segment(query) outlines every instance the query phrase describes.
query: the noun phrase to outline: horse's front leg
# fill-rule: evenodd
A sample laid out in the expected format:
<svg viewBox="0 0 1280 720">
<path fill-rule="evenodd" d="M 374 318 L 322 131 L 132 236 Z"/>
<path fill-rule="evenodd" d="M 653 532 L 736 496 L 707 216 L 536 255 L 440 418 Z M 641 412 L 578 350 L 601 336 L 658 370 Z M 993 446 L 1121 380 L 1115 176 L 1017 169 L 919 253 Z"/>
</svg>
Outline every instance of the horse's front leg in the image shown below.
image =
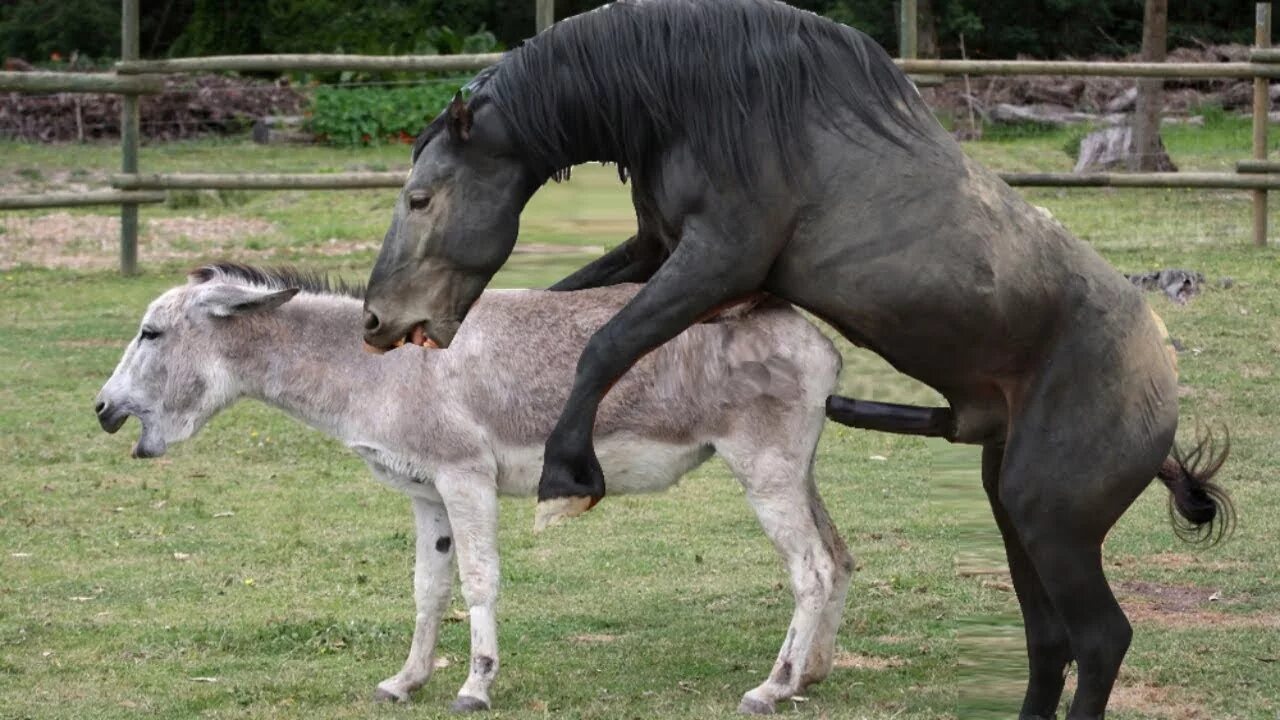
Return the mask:
<svg viewBox="0 0 1280 720">
<path fill-rule="evenodd" d="M 607 286 L 630 282 L 646 282 L 661 266 L 666 252 L 658 238 L 644 235 L 635 235 L 617 247 L 548 288 L 553 291 L 568 291 Z"/>
<path fill-rule="evenodd" d="M 436 486 L 447 508 L 457 548 L 458 569 L 464 598 L 468 606 L 471 638 L 469 675 L 451 708 L 456 712 L 467 712 L 490 709 L 489 691 L 499 668 L 496 620 L 496 604 L 499 582 L 499 558 L 497 544 L 497 511 L 496 481 L 492 470 L 466 469 L 440 473 L 437 477 Z"/>
<path fill-rule="evenodd" d="M 433 657 L 442 615 L 449 602 L 452 586 L 453 545 L 449 520 L 445 508 L 441 503 L 414 496 L 412 500 L 416 526 L 414 588 L 416 611 L 415 627 L 409 654 L 402 671 L 378 684 L 375 694 L 377 700 L 407 701 L 411 693 L 427 681 L 432 671 Z"/>
<path fill-rule="evenodd" d="M 700 319 L 760 288 L 774 257 L 771 249 L 743 239 L 725 240 L 726 232 L 699 215 L 685 220 L 681 243 L 636 296 L 591 337 L 578 362 L 574 385 L 554 430 L 546 442 L 543 469 L 539 484 L 535 531 L 588 510 L 606 494 L 603 477 L 591 440 L 598 407 L 611 385 L 645 354 L 666 342 Z"/>
</svg>

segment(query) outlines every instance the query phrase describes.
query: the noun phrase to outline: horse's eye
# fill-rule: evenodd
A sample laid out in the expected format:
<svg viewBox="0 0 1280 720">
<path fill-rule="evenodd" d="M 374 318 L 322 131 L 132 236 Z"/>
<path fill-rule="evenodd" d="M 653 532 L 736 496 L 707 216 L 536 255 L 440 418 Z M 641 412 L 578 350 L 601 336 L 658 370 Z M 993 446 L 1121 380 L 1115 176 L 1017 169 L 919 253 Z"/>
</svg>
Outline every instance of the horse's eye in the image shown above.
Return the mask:
<svg viewBox="0 0 1280 720">
<path fill-rule="evenodd" d="M 408 199 L 409 208 L 412 210 L 422 210 L 429 206 L 431 199 L 431 195 L 425 191 L 414 191 L 409 194 Z"/>
<path fill-rule="evenodd" d="M 140 331 L 140 339 L 144 341 L 154 340 L 161 336 L 161 332 L 150 328 L 145 328 Z"/>
</svg>

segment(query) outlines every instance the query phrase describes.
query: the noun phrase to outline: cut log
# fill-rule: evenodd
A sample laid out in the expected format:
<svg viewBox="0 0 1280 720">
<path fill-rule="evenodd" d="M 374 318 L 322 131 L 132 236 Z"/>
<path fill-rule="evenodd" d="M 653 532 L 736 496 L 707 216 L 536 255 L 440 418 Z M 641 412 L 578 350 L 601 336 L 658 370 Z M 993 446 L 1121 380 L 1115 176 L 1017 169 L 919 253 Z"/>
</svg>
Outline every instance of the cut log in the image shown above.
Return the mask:
<svg viewBox="0 0 1280 720">
<path fill-rule="evenodd" d="M 1200 291 L 1201 286 L 1205 283 L 1205 276 L 1198 271 L 1170 268 L 1135 274 L 1125 274 L 1134 285 L 1147 291 L 1156 290 L 1163 292 L 1169 299 L 1178 304 L 1184 304 Z"/>
<path fill-rule="evenodd" d="M 995 105 L 988 116 L 992 121 L 1006 123 L 1033 122 L 1059 126 L 1083 123 L 1109 123 L 1123 120 L 1121 115 L 1100 115 L 1083 112 L 1076 112 L 1065 106 L 1052 104 L 1016 105 L 1003 103 Z"/>
<path fill-rule="evenodd" d="M 315 142 L 315 136 L 305 129 L 305 116 L 268 116 L 257 119 L 254 123 L 252 129 L 252 138 L 255 143 L 262 144 L 311 144 Z"/>
<path fill-rule="evenodd" d="M 1081 141 L 1078 159 L 1073 171 L 1075 173 L 1099 172 L 1126 168 L 1134 150 L 1133 129 L 1127 125 L 1117 125 L 1090 133 Z M 1157 172 L 1176 172 L 1177 168 L 1164 148 L 1162 141 L 1158 141 L 1158 156 L 1156 160 Z"/>
<path fill-rule="evenodd" d="M 1136 105 L 1138 94 L 1138 89 L 1136 86 L 1128 89 L 1121 94 L 1111 99 L 1105 106 L 1105 110 L 1110 113 L 1122 113 L 1132 111 Z"/>
</svg>

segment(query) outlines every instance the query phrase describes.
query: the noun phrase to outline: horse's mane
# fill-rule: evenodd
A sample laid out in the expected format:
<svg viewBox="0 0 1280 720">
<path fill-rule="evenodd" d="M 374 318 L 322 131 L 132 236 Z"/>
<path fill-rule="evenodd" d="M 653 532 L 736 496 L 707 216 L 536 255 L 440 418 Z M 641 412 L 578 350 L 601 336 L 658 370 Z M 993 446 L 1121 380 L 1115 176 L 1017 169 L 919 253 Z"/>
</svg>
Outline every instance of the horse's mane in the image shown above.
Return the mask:
<svg viewBox="0 0 1280 720">
<path fill-rule="evenodd" d="M 753 181 L 754 157 L 767 151 L 748 144 L 749 132 L 763 125 L 773 146 L 788 149 L 779 154 L 790 177 L 807 154 L 805 124 L 814 121 L 852 136 L 850 124 L 861 124 L 877 137 L 906 148 L 903 132 L 924 139 L 932 122 L 911 83 L 873 40 L 856 30 L 772 0 L 622 0 L 562 21 L 508 54 L 473 80 L 474 103 L 493 103 L 537 171 L 560 180 L 570 165 L 590 158 L 617 162 L 621 174 L 641 172 L 663 147 L 679 137 L 687 141 L 705 170 L 748 184 Z M 444 126 L 438 118 L 419 138 L 414 155 Z"/>
<path fill-rule="evenodd" d="M 364 299 L 366 287 L 362 284 L 350 284 L 341 280 L 333 280 L 326 274 L 304 271 L 291 267 L 262 268 L 239 263 L 223 262 L 203 266 L 190 271 L 189 278 L 197 284 L 223 279 L 241 282 L 260 287 L 275 289 L 297 288 L 306 293 Z"/>
</svg>

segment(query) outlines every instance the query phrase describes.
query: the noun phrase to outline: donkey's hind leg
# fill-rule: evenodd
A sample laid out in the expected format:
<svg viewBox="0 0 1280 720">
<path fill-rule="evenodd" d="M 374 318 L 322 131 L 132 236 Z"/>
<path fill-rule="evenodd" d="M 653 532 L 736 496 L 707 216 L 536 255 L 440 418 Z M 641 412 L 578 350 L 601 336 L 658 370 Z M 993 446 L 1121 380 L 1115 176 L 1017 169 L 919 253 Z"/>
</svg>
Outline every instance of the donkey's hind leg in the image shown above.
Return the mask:
<svg viewBox="0 0 1280 720">
<path fill-rule="evenodd" d="M 1067 628 L 1048 595 L 999 498 L 999 479 L 1005 445 L 992 443 L 984 447 L 982 462 L 983 483 L 996 521 L 1003 538 L 1011 576 L 1021 609 L 1024 622 L 1030 677 L 1020 716 L 1025 720 L 1054 717 L 1063 691 L 1067 666 L 1072 658 Z"/>
<path fill-rule="evenodd" d="M 831 594 L 823 611 L 815 638 L 805 664 L 801 680 L 801 688 L 823 681 L 828 677 L 834 665 L 836 638 L 843 616 L 848 591 L 855 565 L 854 559 L 833 523 L 817 490 L 811 469 L 808 480 L 810 508 L 825 548 L 834 560 L 834 580 Z"/>
<path fill-rule="evenodd" d="M 790 626 L 769 677 L 760 685 L 744 694 L 739 711 L 752 714 L 773 713 L 776 702 L 796 695 L 802 687 L 802 678 L 819 634 L 824 628 L 824 616 L 837 586 L 837 562 L 815 520 L 807 480 L 808 458 L 776 449 L 750 448 L 744 443 L 736 448 L 717 447 L 745 487 L 748 500 L 765 531 L 779 552 L 790 575 L 795 601 L 795 608 Z"/>
<path fill-rule="evenodd" d="M 416 617 L 410 652 L 401 671 L 394 676 L 379 683 L 375 692 L 375 699 L 387 701 L 408 701 L 411 693 L 427 682 L 433 668 L 433 660 L 441 618 L 451 596 L 454 555 L 451 540 L 451 528 L 445 507 L 437 501 L 415 496 L 412 500 L 416 529 L 414 579 L 413 583 Z"/>
</svg>

